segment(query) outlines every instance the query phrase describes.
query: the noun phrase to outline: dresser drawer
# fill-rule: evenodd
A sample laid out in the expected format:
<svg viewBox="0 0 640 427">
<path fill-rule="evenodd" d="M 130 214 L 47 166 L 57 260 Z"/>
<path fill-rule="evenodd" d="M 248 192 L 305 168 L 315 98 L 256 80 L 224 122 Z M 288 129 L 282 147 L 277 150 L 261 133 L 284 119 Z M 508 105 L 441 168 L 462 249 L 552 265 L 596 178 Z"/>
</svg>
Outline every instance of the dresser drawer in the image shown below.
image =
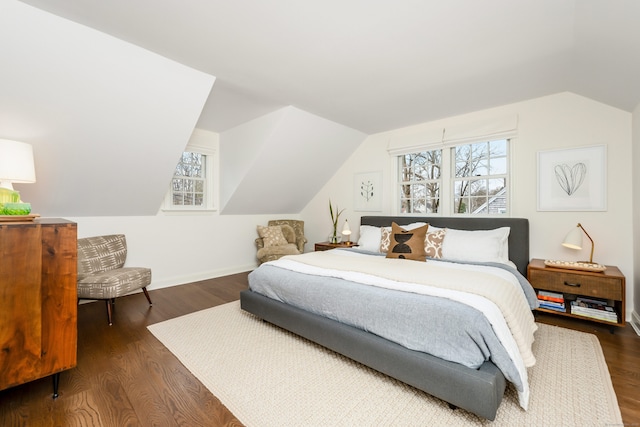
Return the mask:
<svg viewBox="0 0 640 427">
<path fill-rule="evenodd" d="M 613 300 L 623 300 L 621 281 L 619 278 L 593 275 L 594 274 L 567 273 L 560 271 L 531 269 L 529 273 L 529 279 L 533 287 L 553 291 Z"/>
</svg>

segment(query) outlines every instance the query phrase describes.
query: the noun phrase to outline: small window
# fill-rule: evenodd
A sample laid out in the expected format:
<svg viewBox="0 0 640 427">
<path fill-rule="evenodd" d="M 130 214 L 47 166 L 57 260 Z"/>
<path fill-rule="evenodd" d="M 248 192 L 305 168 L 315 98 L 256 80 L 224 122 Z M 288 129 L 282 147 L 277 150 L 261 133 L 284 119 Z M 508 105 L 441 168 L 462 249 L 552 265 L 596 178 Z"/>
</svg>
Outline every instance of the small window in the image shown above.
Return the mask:
<svg viewBox="0 0 640 427">
<path fill-rule="evenodd" d="M 216 209 L 217 203 L 217 192 L 215 188 L 217 168 L 217 150 L 206 147 L 198 147 L 189 145 L 179 158 L 164 201 L 163 210 L 168 211 L 211 211 Z"/>
<path fill-rule="evenodd" d="M 172 178 L 171 191 L 171 202 L 174 207 L 180 206 L 185 207 L 195 207 L 197 208 L 205 206 L 206 198 L 206 155 L 196 152 L 184 151 L 176 167 Z"/>
</svg>

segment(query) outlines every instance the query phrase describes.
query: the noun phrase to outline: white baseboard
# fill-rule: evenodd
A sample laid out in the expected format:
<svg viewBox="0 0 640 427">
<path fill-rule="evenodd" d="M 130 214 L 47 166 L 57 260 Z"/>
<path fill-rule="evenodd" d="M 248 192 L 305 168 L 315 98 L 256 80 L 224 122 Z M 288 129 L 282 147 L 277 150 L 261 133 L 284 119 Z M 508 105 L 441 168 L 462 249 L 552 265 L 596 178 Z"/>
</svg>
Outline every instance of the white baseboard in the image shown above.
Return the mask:
<svg viewBox="0 0 640 427">
<path fill-rule="evenodd" d="M 257 268 L 257 264 L 249 264 L 251 265 L 236 266 L 227 268 L 208 271 L 164 279 L 156 281 L 152 279 L 152 284 L 146 289 L 151 290 L 160 289 L 185 284 L 235 274 L 253 270 Z"/>
<path fill-rule="evenodd" d="M 640 336 L 640 315 L 637 311 L 633 311 L 631 317 L 631 321 L 630 323 L 634 330 L 635 330 L 636 334 Z"/>
</svg>

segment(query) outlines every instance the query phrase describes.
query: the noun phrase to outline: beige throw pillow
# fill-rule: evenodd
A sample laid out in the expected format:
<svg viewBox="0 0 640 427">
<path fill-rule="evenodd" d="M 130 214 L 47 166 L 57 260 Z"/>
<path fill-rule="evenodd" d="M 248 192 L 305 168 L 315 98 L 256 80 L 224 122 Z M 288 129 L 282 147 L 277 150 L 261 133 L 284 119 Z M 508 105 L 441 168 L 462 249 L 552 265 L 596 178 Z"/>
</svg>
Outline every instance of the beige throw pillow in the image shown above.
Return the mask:
<svg viewBox="0 0 640 427">
<path fill-rule="evenodd" d="M 445 237 L 446 229 L 440 229 L 434 232 L 427 232 L 426 237 L 425 243 L 425 247 L 426 257 L 438 259 L 442 258 L 442 244 Z"/>
<path fill-rule="evenodd" d="M 264 247 L 279 246 L 288 244 L 282 232 L 281 226 L 257 226 L 257 230 L 260 237 L 263 238 Z"/>
</svg>

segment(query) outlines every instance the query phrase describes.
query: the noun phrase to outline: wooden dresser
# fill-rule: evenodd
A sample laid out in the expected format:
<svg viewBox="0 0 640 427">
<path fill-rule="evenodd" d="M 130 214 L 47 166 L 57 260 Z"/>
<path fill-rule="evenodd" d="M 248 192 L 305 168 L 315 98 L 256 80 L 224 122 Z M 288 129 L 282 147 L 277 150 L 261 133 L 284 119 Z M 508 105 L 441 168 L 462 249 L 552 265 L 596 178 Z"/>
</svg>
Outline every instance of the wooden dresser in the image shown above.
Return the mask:
<svg viewBox="0 0 640 427">
<path fill-rule="evenodd" d="M 0 390 L 52 375 L 54 396 L 57 397 L 59 372 L 75 367 L 77 358 L 77 228 L 75 223 L 61 219 L 36 219 L 35 221 L 17 222 L 0 222 Z"/>
</svg>

